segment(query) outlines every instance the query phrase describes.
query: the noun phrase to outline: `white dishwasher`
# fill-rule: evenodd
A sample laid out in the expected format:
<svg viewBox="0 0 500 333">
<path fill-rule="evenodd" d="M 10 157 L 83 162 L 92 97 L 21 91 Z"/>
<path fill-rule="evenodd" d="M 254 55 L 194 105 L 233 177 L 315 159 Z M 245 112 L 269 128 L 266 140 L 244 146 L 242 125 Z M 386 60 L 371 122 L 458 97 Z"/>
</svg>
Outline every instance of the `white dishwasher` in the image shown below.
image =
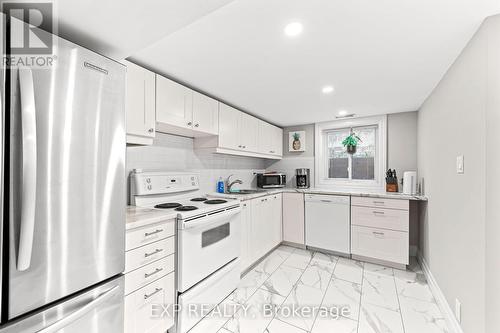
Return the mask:
<svg viewBox="0 0 500 333">
<path fill-rule="evenodd" d="M 344 254 L 350 254 L 350 196 L 345 196 L 333 195 L 305 194 L 305 220 L 306 232 L 305 237 L 307 246 L 326 250 Z"/>
</svg>

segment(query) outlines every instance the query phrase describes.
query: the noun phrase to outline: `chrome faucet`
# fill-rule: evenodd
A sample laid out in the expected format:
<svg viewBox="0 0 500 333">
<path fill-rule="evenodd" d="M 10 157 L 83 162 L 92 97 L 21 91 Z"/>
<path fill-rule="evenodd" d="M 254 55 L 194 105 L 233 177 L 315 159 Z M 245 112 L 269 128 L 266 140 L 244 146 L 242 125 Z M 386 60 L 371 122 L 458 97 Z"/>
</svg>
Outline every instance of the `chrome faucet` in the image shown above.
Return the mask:
<svg viewBox="0 0 500 333">
<path fill-rule="evenodd" d="M 228 176 L 226 180 L 226 193 L 230 193 L 231 189 L 232 186 L 236 184 L 243 184 L 243 182 L 239 179 L 233 180 L 235 181 L 230 182 L 230 178 L 234 175 L 232 174 Z"/>
</svg>

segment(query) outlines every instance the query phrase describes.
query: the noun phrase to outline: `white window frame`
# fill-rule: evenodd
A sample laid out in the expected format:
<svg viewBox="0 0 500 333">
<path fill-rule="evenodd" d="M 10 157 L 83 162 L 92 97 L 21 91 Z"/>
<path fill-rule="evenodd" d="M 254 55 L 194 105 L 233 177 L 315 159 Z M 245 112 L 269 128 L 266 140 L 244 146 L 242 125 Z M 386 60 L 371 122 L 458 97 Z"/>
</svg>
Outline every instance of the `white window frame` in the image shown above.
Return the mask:
<svg viewBox="0 0 500 333">
<path fill-rule="evenodd" d="M 366 190 L 385 191 L 385 174 L 387 162 L 387 115 L 379 116 L 324 122 L 315 124 L 315 186 L 319 188 L 334 188 L 337 190 Z M 328 178 L 328 173 L 327 162 L 328 156 L 326 146 L 326 132 L 334 130 L 356 127 L 364 127 L 367 126 L 377 126 L 376 149 L 376 158 L 374 162 L 374 180 L 340 179 L 336 179 Z"/>
</svg>

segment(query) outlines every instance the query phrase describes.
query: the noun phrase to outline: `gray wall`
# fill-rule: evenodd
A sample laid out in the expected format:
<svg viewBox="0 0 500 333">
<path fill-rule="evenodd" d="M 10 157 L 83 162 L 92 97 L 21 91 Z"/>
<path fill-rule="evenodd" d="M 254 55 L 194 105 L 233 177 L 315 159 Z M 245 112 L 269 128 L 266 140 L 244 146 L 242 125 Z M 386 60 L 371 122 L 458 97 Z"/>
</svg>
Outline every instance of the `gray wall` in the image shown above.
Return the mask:
<svg viewBox="0 0 500 333">
<path fill-rule="evenodd" d="M 388 162 L 387 166 L 392 169 L 396 169 L 399 178 L 402 179 L 404 171 L 417 171 L 417 134 L 418 112 L 408 112 L 392 114 L 388 114 L 387 128 Z"/>
<path fill-rule="evenodd" d="M 487 20 L 479 30 L 421 108 L 418 119 L 418 170 L 423 182 L 425 193 L 429 199 L 421 214 L 421 250 L 432 272 L 452 309 L 456 298 L 462 303 L 462 329 L 467 333 L 500 331 L 499 318 L 500 277 L 498 261 L 500 238 L 498 206 L 500 201 L 498 173 L 499 167 L 498 148 L 500 125 L 499 113 L 500 75 L 500 17 L 496 16 Z M 459 154 L 465 156 L 465 174 L 456 174 L 456 158 Z"/>
<path fill-rule="evenodd" d="M 387 137 L 388 146 L 387 148 L 388 168 L 395 169 L 400 179 L 403 175 L 403 171 L 417 171 L 417 111 L 413 112 L 408 112 L 391 114 L 387 115 Z M 267 170 L 280 171 L 287 173 L 288 186 L 294 187 L 295 183 L 295 168 L 310 168 L 312 181 L 314 180 L 314 124 L 308 125 L 296 126 L 284 128 L 283 133 L 283 148 L 284 156 L 282 160 L 277 162 L 272 161 L 267 163 Z M 292 131 L 306 131 L 306 152 L 288 152 L 288 133 Z"/>
</svg>

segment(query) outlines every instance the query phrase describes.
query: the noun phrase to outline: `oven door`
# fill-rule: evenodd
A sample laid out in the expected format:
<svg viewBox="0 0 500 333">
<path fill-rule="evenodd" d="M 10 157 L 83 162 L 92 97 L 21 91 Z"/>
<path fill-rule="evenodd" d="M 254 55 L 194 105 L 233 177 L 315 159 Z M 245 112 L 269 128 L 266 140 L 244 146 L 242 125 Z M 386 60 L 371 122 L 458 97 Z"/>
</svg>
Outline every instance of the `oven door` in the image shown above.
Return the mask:
<svg viewBox="0 0 500 333">
<path fill-rule="evenodd" d="M 229 210 L 227 210 L 204 217 L 184 220 L 179 220 L 178 241 L 178 291 L 184 292 L 222 267 L 239 256 L 240 252 L 240 206 Z"/>
</svg>

